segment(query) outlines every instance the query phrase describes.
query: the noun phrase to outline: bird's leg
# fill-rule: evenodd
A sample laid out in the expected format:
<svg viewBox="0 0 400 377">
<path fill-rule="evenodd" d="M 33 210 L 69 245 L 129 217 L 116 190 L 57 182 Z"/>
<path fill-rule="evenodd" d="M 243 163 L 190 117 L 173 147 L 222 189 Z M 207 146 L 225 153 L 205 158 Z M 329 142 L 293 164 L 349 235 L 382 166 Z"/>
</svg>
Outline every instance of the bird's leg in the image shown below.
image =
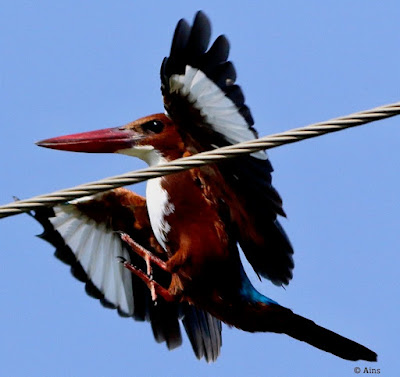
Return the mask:
<svg viewBox="0 0 400 377">
<path fill-rule="evenodd" d="M 155 302 L 156 302 L 157 298 L 157 295 L 155 289 L 155 283 L 152 279 L 153 275 L 153 270 L 150 261 L 149 255 L 147 253 L 144 259 L 146 263 L 147 271 L 147 275 L 151 280 L 149 283 L 149 287 L 151 295 L 152 301 Z"/>
<path fill-rule="evenodd" d="M 146 263 L 147 271 L 147 275 L 142 272 L 131 265 L 129 266 L 124 264 L 124 266 L 141 278 L 145 282 L 148 287 L 151 293 L 152 300 L 155 302 L 157 299 L 157 291 L 159 292 L 161 288 L 165 290 L 164 288 L 160 286 L 156 289 L 156 282 L 152 279 L 153 272 L 151 262 L 160 267 L 162 270 L 167 271 L 167 267 L 166 263 L 157 257 L 153 255 L 150 251 L 143 247 L 135 241 L 127 234 L 123 232 L 120 232 L 120 236 L 123 241 L 129 245 L 134 252 L 143 258 Z M 135 270 L 147 277 L 145 281 L 142 275 L 139 276 L 131 267 L 135 268 Z M 163 298 L 165 295 L 165 293 L 160 294 Z"/>
<path fill-rule="evenodd" d="M 165 271 L 170 272 L 165 262 L 143 247 L 135 241 L 127 234 L 123 232 L 119 232 L 121 239 L 130 246 L 133 251 L 140 256 L 146 261 L 147 266 L 149 266 L 150 261 L 151 262 L 158 266 L 160 268 Z"/>
<path fill-rule="evenodd" d="M 155 303 L 158 294 L 167 301 L 176 301 L 184 298 L 183 289 L 180 277 L 178 277 L 171 269 L 171 265 L 176 269 L 180 269 L 176 266 L 183 262 L 174 257 L 172 265 L 166 262 L 157 257 L 153 253 L 142 246 L 135 241 L 127 234 L 123 232 L 118 232 L 122 240 L 130 246 L 132 250 L 146 261 L 147 270 L 147 274 L 137 268 L 126 260 L 122 262 L 126 268 L 139 277 L 148 287 L 151 293 L 152 299 Z M 168 290 L 161 286 L 160 284 L 153 280 L 151 262 L 158 266 L 162 270 L 168 272 L 171 276 L 171 284 Z M 180 272 L 181 277 L 185 277 L 191 279 L 184 272 Z"/>
<path fill-rule="evenodd" d="M 153 280 L 153 278 L 136 267 L 124 258 L 119 256 L 119 262 L 126 268 L 141 279 L 145 283 L 152 293 L 152 297 L 153 301 L 155 301 L 158 295 L 162 297 L 165 301 L 169 302 L 173 302 L 177 300 L 177 297 L 172 294 L 165 288 Z M 154 291 L 154 297 L 153 295 Z"/>
</svg>

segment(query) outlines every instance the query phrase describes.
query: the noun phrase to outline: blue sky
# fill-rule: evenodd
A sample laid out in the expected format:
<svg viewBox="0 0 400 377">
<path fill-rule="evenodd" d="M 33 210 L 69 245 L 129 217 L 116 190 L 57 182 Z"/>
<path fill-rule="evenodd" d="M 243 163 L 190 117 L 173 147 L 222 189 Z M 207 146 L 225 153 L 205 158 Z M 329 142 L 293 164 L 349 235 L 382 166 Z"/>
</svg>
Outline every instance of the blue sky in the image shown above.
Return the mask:
<svg viewBox="0 0 400 377">
<path fill-rule="evenodd" d="M 168 54 L 175 24 L 182 16 L 191 21 L 196 10 L 202 9 L 211 17 L 214 37 L 224 32 L 232 43 L 231 56 L 260 134 L 265 135 L 400 100 L 400 30 L 398 20 L 400 5 L 397 1 L 309 1 L 277 2 L 235 1 L 97 1 L 2 1 L 0 15 L 0 177 L 0 202 L 5 205 L 14 195 L 25 198 L 143 167 L 142 162 L 123 156 L 73 154 L 37 148 L 33 142 L 52 136 L 120 125 L 145 115 L 162 111 L 158 74 L 162 58 Z M 380 368 L 381 375 L 394 376 L 399 370 L 399 283 L 398 279 L 400 206 L 399 152 L 400 116 L 361 127 L 275 149 L 269 152 L 275 169 L 273 180 L 283 198 L 288 219 L 282 221 L 294 245 L 296 266 L 293 280 L 286 290 L 273 286 L 267 281 L 254 283 L 263 293 L 298 313 L 375 350 L 380 357 L 377 364 L 344 361 L 283 335 L 246 333 L 224 327 L 222 355 L 216 363 L 208 365 L 194 357 L 186 338 L 181 349 L 170 352 L 154 341 L 148 324 L 120 318 L 86 295 L 81 284 L 71 277 L 67 268 L 52 256 L 53 248 L 33 235 L 40 233 L 40 226 L 26 215 L 0 220 L 0 375 L 9 376 L 244 376 L 353 376 L 355 367 Z M 136 185 L 133 189 L 143 194 L 145 185 Z"/>
</svg>

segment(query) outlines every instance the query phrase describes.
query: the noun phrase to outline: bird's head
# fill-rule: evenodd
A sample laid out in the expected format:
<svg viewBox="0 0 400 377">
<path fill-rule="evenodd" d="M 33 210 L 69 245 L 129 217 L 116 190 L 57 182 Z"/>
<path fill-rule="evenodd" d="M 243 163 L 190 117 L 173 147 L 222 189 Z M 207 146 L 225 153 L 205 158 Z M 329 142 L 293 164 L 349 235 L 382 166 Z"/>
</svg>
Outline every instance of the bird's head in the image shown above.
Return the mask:
<svg viewBox="0 0 400 377">
<path fill-rule="evenodd" d="M 39 146 L 48 148 L 68 151 L 92 153 L 117 153 L 124 154 L 140 158 L 150 165 L 157 165 L 162 160 L 172 160 L 182 156 L 184 149 L 184 145 L 175 125 L 171 119 L 164 114 L 157 114 L 144 117 L 120 127 L 111 128 L 57 137 L 43 140 L 36 143 Z"/>
</svg>

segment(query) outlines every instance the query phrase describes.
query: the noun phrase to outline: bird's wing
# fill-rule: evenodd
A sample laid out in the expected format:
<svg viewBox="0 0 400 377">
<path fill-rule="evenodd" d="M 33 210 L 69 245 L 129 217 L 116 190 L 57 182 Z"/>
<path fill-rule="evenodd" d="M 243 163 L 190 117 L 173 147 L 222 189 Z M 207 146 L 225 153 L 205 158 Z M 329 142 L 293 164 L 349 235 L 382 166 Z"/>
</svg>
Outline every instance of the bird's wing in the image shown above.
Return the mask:
<svg viewBox="0 0 400 377">
<path fill-rule="evenodd" d="M 182 339 L 179 321 L 182 320 L 195 353 L 199 358 L 204 356 L 207 361 L 214 361 L 219 353 L 221 342 L 221 331 L 212 333 L 205 327 L 197 326 L 198 318 L 211 317 L 210 321 L 220 327 L 220 322 L 201 310 L 186 304 L 165 302 L 160 296 L 156 306 L 152 301 L 149 289 L 140 279 L 118 263 L 119 257 L 125 259 L 142 270 L 146 271 L 145 261 L 123 243 L 118 233 L 122 231 L 128 234 L 137 242 L 161 258 L 165 258 L 163 250 L 156 242 L 148 218 L 145 199 L 129 190 L 120 188 L 92 196 L 86 197 L 63 204 L 37 210 L 33 215 L 42 225 L 45 231 L 39 236 L 56 247 L 55 256 L 66 264 L 70 265 L 73 276 L 85 283 L 86 292 L 91 296 L 100 300 L 104 307 L 116 309 L 121 316 L 133 318 L 140 321 L 150 320 L 155 339 L 159 342 L 165 342 L 170 350 L 181 345 Z M 154 271 L 154 276 L 158 283 L 168 286 L 170 277 L 161 271 Z M 192 326 L 186 326 L 187 321 Z"/>
<path fill-rule="evenodd" d="M 253 127 L 254 121 L 245 101 L 241 88 L 235 84 L 236 74 L 233 64 L 228 60 L 229 44 L 225 36 L 219 36 L 208 50 L 212 28 L 208 19 L 201 11 L 196 14 L 192 27 L 183 18 L 177 25 L 173 39 L 170 55 L 164 59 L 161 68 L 161 87 L 166 111 L 178 126 L 183 137 L 190 144 L 196 144 L 198 151 L 210 150 L 219 147 L 255 139 L 259 136 Z M 271 184 L 272 167 L 265 152 L 261 151 L 219 164 L 219 168 L 227 184 L 232 187 L 240 202 L 235 205 L 240 206 L 253 218 L 237 222 L 238 240 L 246 256 L 257 273 L 278 285 L 288 283 L 292 276 L 293 262 L 292 256 L 293 250 L 285 233 L 276 219 L 278 214 L 284 216 L 281 197 Z M 255 240 L 249 237 L 248 227 L 252 227 L 262 240 Z"/>
</svg>

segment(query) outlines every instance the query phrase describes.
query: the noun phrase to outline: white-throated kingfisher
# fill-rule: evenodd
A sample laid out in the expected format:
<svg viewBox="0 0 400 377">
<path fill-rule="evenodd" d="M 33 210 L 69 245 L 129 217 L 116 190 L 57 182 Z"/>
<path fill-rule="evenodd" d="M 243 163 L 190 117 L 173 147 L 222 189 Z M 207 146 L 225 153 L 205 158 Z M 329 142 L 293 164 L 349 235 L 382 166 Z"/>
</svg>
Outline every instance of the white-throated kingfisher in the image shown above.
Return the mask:
<svg viewBox="0 0 400 377">
<path fill-rule="evenodd" d="M 35 216 L 45 228 L 42 237 L 57 247 L 56 255 L 71 266 L 75 276 L 85 282 L 88 294 L 101 299 L 103 305 L 118 309 L 120 315 L 150 321 L 157 341 L 165 341 L 170 349 L 181 344 L 180 320 L 183 324 L 197 357 L 213 361 L 219 356 L 221 344 L 221 321 L 245 331 L 283 333 L 345 359 L 376 361 L 377 355 L 366 347 L 319 326 L 312 321 L 298 315 L 258 292 L 249 281 L 241 263 L 238 245 L 258 275 L 279 286 L 287 285 L 292 277 L 293 249 L 276 216 L 285 216 L 280 196 L 271 184 L 272 168 L 266 153 L 262 151 L 249 155 L 147 181 L 146 199 L 126 189 L 117 189 L 36 211 Z M 197 12 L 192 27 L 184 20 L 180 20 L 176 28 L 169 57 L 165 58 L 161 67 L 161 83 L 165 112 L 141 118 L 124 126 L 47 139 L 39 142 L 40 146 L 68 151 L 98 153 L 118 153 L 138 157 L 152 166 L 219 147 L 257 138 L 252 116 L 239 86 L 235 84 L 236 76 L 234 67 L 228 59 L 229 45 L 225 36 L 219 36 L 209 49 L 211 30 L 209 19 L 201 12 Z"/>
</svg>

